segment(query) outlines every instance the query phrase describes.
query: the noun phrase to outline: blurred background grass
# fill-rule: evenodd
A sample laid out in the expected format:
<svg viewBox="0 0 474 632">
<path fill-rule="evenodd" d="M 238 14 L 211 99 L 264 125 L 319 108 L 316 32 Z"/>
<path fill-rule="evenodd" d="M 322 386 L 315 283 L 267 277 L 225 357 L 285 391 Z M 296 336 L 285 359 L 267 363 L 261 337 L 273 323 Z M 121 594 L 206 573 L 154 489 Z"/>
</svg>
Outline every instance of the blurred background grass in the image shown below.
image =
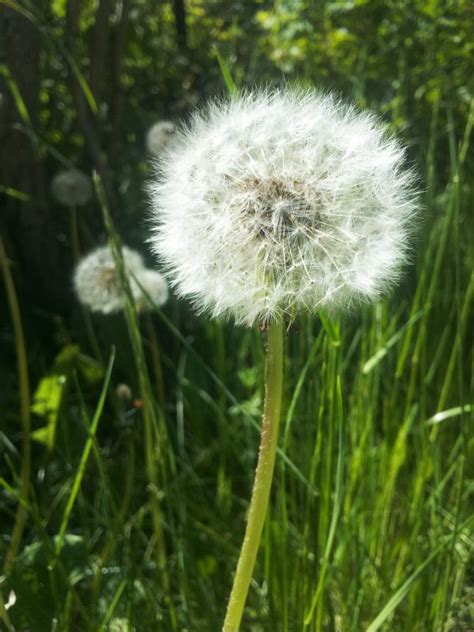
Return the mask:
<svg viewBox="0 0 474 632">
<path fill-rule="evenodd" d="M 407 277 L 392 298 L 338 322 L 305 319 L 288 336 L 283 427 L 270 511 L 242 629 L 254 631 L 457 631 L 473 629 L 472 517 L 473 295 L 473 203 L 471 130 L 474 119 L 474 11 L 470 2 L 256 1 L 39 0 L 35 2 L 0 0 L 0 164 L 2 304 L 0 315 L 1 502 L 3 626 L 23 630 L 117 630 L 219 631 L 241 541 L 255 463 L 263 392 L 264 335 L 197 316 L 173 296 L 162 312 L 138 317 L 131 302 L 123 315 L 92 317 L 96 346 L 70 287 L 74 258 L 69 212 L 51 199 L 50 180 L 60 168 L 74 166 L 100 175 L 103 196 L 76 212 L 82 253 L 111 238 L 138 248 L 152 264 L 147 248 L 145 181 L 149 174 L 144 138 L 148 128 L 160 118 L 180 122 L 207 97 L 227 91 L 223 66 L 238 86 L 300 84 L 334 90 L 379 113 L 409 147 L 409 160 L 419 171 L 425 212 Z"/>
</svg>

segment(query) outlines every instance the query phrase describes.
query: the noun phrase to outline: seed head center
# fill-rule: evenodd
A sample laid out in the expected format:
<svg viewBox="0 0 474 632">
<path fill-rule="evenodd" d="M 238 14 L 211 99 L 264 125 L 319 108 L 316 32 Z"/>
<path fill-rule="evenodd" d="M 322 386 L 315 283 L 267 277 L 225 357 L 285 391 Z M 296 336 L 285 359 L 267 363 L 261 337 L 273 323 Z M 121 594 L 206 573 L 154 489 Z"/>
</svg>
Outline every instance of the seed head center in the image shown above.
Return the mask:
<svg viewBox="0 0 474 632">
<path fill-rule="evenodd" d="M 243 215 L 250 225 L 252 231 L 259 239 L 269 238 L 273 241 L 292 242 L 306 236 L 315 231 L 320 223 L 318 210 L 305 197 L 299 182 L 288 183 L 277 180 L 262 180 L 255 178 L 243 183 L 245 202 L 243 206 Z"/>
</svg>

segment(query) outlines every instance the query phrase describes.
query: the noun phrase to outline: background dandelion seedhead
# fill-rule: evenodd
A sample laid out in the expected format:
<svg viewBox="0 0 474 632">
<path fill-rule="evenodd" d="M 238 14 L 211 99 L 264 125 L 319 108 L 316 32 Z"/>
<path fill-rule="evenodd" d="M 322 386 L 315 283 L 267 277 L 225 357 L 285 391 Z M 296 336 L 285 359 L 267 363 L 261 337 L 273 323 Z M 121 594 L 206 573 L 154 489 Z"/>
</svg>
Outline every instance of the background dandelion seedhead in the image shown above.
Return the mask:
<svg viewBox="0 0 474 632">
<path fill-rule="evenodd" d="M 168 285 L 164 276 L 155 270 L 144 269 L 137 274 L 135 283 L 131 284 L 139 310 L 145 310 L 154 307 L 160 307 L 164 305 L 168 298 Z M 154 303 L 151 305 L 150 300 Z"/>
<path fill-rule="evenodd" d="M 153 247 L 181 295 L 190 297 L 199 310 L 209 311 L 214 317 L 228 316 L 245 325 L 286 315 L 293 319 L 299 311 L 346 309 L 361 301 L 377 299 L 396 281 L 407 254 L 407 240 L 416 208 L 412 172 L 403 168 L 404 152 L 399 143 L 383 132 L 376 118 L 319 92 L 281 91 L 244 94 L 227 101 L 212 103 L 205 111 L 195 114 L 188 128 L 177 135 L 162 160 L 157 163 L 156 179 L 150 186 L 153 215 Z"/>
<path fill-rule="evenodd" d="M 170 121 L 164 120 L 156 123 L 149 129 L 146 135 L 146 147 L 148 152 L 152 155 L 159 155 L 166 147 L 169 143 L 175 130 L 175 125 Z"/>
<path fill-rule="evenodd" d="M 81 260 L 74 271 L 74 287 L 80 302 L 92 311 L 107 314 L 121 310 L 124 306 L 124 297 L 119 276 L 110 246 L 104 246 L 96 249 Z M 139 253 L 124 246 L 122 252 L 125 268 L 130 277 L 130 283 L 135 296 L 137 292 L 134 277 L 138 277 L 144 270 L 143 259 Z"/>
<path fill-rule="evenodd" d="M 56 174 L 51 183 L 51 191 L 53 196 L 56 201 L 65 206 L 81 206 L 87 204 L 92 197 L 93 190 L 90 178 L 82 172 L 76 169 L 72 169 L 62 171 Z"/>
</svg>

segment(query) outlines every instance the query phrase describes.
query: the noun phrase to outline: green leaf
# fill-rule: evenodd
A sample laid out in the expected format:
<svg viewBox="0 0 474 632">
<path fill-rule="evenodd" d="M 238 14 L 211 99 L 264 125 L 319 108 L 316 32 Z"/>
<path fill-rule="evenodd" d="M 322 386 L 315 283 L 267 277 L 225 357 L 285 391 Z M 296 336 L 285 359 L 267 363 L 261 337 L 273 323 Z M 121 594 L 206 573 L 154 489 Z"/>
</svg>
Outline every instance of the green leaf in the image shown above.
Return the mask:
<svg viewBox="0 0 474 632">
<path fill-rule="evenodd" d="M 77 359 L 77 368 L 80 373 L 85 380 L 91 384 L 94 384 L 99 382 L 103 379 L 104 375 L 104 367 L 92 357 L 80 354 Z"/>
<path fill-rule="evenodd" d="M 93 384 L 98 382 L 104 378 L 104 369 L 102 365 L 92 357 L 82 354 L 79 345 L 70 344 L 64 347 L 56 357 L 54 363 L 55 372 L 68 374 L 74 369 L 78 370 L 87 382 Z"/>
<path fill-rule="evenodd" d="M 90 559 L 84 537 L 68 533 L 64 535 L 62 548 L 58 565 L 53 566 L 51 562 L 54 554 L 54 544 L 57 540 L 58 535 L 50 540 L 36 541 L 25 547 L 15 561 L 11 574 L 8 579 L 8 588 L 14 591 L 17 599 L 16 605 L 8 611 L 15 629 L 20 630 L 30 629 L 36 632 L 50 632 L 51 624 L 56 612 L 56 600 L 65 599 L 68 588 L 83 579 L 90 570 Z"/>
<path fill-rule="evenodd" d="M 65 388 L 67 384 L 67 376 L 63 374 L 52 374 L 42 378 L 33 396 L 33 402 L 31 406 L 31 411 L 46 420 L 46 426 L 32 432 L 31 436 L 35 441 L 45 444 L 50 451 L 54 446 L 57 423 Z"/>
</svg>

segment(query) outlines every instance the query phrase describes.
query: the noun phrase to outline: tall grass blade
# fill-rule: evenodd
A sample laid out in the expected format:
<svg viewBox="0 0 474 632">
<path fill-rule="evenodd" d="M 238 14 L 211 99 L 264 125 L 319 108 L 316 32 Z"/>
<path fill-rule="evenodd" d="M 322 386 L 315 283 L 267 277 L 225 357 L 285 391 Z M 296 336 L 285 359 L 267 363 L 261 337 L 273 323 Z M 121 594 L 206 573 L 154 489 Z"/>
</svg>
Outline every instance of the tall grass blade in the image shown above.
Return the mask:
<svg viewBox="0 0 474 632">
<path fill-rule="evenodd" d="M 86 441 L 74 479 L 70 494 L 62 518 L 55 547 L 55 553 L 58 557 L 62 548 L 69 519 L 75 502 L 80 489 L 90 453 L 92 449 L 99 422 L 102 414 L 111 376 L 115 358 L 115 348 L 112 348 L 99 400 L 92 420 L 89 429 L 89 435 Z"/>
<path fill-rule="evenodd" d="M 238 93 L 238 89 L 232 77 L 231 73 L 227 64 L 218 51 L 217 47 L 214 47 L 214 53 L 217 59 L 221 72 L 223 78 L 228 92 L 232 96 Z"/>
<path fill-rule="evenodd" d="M 446 549 L 458 535 L 474 520 L 470 519 L 461 526 L 457 532 L 450 536 L 443 542 L 438 545 L 435 549 L 417 569 L 412 573 L 386 604 L 374 620 L 370 624 L 365 632 L 377 632 L 381 627 L 389 618 L 397 607 L 405 598 L 415 582 L 420 576 L 442 551 Z"/>
</svg>

